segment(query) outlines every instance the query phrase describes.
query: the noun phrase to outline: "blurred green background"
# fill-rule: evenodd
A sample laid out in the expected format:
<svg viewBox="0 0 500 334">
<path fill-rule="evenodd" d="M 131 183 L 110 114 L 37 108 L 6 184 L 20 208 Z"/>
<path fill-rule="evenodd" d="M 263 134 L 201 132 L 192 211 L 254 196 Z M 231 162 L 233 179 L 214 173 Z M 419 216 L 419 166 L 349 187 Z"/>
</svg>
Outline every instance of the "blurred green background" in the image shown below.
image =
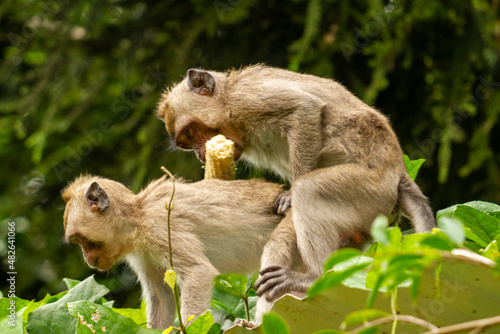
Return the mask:
<svg viewBox="0 0 500 334">
<path fill-rule="evenodd" d="M 0 209 L 0 255 L 2 259 L 2 292 L 7 293 L 7 221 L 16 222 L 16 294 L 25 299 L 35 299 L 63 290 L 62 277 L 82 279 L 93 273 L 84 262 L 79 247 L 63 242 L 62 218 L 64 207 L 59 191 L 80 173 L 98 174 L 118 180 L 137 191 L 149 181 L 162 175 L 160 166 L 164 165 L 174 173 L 191 180 L 201 179 L 203 172 L 193 153 L 172 151 L 163 123 L 152 115 L 164 87 L 180 80 L 190 67 L 220 70 L 261 62 L 267 64 L 336 79 L 365 101 L 389 116 L 405 151 L 412 159 L 427 158 L 417 180 L 430 199 L 434 210 L 475 199 L 500 203 L 500 121 L 500 69 L 499 65 L 500 27 L 498 0 L 450 1 L 430 1 L 316 0 L 304 1 L 250 0 L 130 1 L 4 0 L 0 5 L 0 162 L 1 178 Z M 139 302 L 139 293 L 133 276 L 123 265 L 96 277 L 112 289 L 118 306 L 136 307 Z M 240 164 L 237 177 L 273 177 Z"/>
</svg>

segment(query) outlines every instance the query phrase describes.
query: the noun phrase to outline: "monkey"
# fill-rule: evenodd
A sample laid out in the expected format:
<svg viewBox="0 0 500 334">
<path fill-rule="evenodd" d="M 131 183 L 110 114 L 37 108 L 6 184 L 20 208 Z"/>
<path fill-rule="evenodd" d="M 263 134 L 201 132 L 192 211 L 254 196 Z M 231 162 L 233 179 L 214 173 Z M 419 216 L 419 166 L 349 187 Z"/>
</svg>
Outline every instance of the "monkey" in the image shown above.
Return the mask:
<svg viewBox="0 0 500 334">
<path fill-rule="evenodd" d="M 273 255 L 270 251 L 262 262 L 267 264 L 256 283 L 257 293 L 271 300 L 291 291 L 306 291 L 322 273 L 324 260 L 343 245 L 343 236 L 357 234 L 369 234 L 370 226 L 378 214 L 389 216 L 393 211 L 410 218 L 416 233 L 430 231 L 435 225 L 435 220 L 427 198 L 406 171 L 401 147 L 387 117 L 361 100 L 336 81 L 259 64 L 224 72 L 190 69 L 183 81 L 165 90 L 156 108 L 156 116 L 165 122 L 165 126 L 172 139 L 173 145 L 182 150 L 193 150 L 200 160 L 204 159 L 204 143 L 214 135 L 222 134 L 235 142 L 237 150 L 236 159 L 241 158 L 252 165 L 271 171 L 291 183 L 291 189 L 280 194 L 275 203 L 275 209 L 280 214 L 290 209 L 297 239 L 297 245 L 303 262 L 308 268 L 303 274 L 273 261 Z"/>
<path fill-rule="evenodd" d="M 208 308 L 215 276 L 220 274 L 233 273 L 248 274 L 258 269 L 264 246 L 278 224 L 291 225 L 286 228 L 290 233 L 277 235 L 272 242 L 283 244 L 296 243 L 292 221 L 273 212 L 274 201 L 282 190 L 280 185 L 259 180 L 247 180 L 225 181 L 213 179 L 190 183 L 176 178 L 175 185 L 174 207 L 171 213 L 171 236 L 173 267 L 180 283 L 181 301 L 181 315 L 184 323 L 189 316 L 199 316 Z M 142 288 L 149 326 L 163 330 L 173 324 L 175 313 L 174 296 L 169 286 L 163 283 L 164 273 L 171 265 L 169 255 L 166 200 L 170 199 L 172 188 L 171 181 L 166 176 L 152 182 L 136 195 L 121 183 L 97 176 L 85 175 L 77 178 L 64 189 L 62 195 L 66 205 L 63 219 L 65 239 L 81 246 L 85 261 L 90 267 L 105 271 L 121 260 L 125 260 L 137 276 Z M 290 254 L 297 260 L 287 263 L 300 269 L 300 258 L 295 254 Z M 286 247 L 296 249 L 294 245 Z"/>
</svg>

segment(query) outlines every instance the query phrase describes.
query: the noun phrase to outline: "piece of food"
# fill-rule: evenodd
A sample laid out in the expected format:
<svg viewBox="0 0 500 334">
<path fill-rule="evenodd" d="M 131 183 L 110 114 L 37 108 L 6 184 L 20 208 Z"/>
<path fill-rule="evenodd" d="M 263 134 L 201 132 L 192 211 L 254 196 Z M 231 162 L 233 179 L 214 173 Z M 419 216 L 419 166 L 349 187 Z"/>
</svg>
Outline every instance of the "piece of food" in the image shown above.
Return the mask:
<svg viewBox="0 0 500 334">
<path fill-rule="evenodd" d="M 233 180 L 235 177 L 235 163 L 234 159 L 235 151 L 235 146 L 233 141 L 228 139 L 222 135 L 217 135 L 205 143 L 206 148 L 205 165 L 205 179 L 216 178 L 226 180 Z"/>
</svg>

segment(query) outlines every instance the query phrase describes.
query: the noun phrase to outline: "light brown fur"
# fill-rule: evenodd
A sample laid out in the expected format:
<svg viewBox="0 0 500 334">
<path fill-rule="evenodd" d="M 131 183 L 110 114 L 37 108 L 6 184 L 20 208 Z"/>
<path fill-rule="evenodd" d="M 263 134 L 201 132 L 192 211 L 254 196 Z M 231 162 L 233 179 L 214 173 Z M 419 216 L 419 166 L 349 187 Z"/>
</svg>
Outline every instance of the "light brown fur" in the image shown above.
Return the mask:
<svg viewBox="0 0 500 334">
<path fill-rule="evenodd" d="M 263 276 L 257 283 L 259 295 L 268 291 L 267 298 L 272 299 L 288 291 L 304 291 L 321 273 L 324 260 L 342 245 L 343 236 L 355 233 L 369 233 L 371 224 L 379 213 L 387 215 L 398 209 L 411 218 L 417 232 L 429 231 L 435 226 L 434 217 L 425 197 L 406 172 L 402 152 L 396 136 L 385 116 L 356 97 L 340 84 L 332 80 L 260 65 L 224 72 L 189 70 L 186 78 L 163 95 L 157 110 L 157 116 L 163 120 L 176 145 L 182 149 L 193 149 L 202 160 L 205 141 L 214 134 L 221 133 L 235 142 L 243 159 L 257 166 L 271 170 L 292 183 L 291 193 L 281 195 L 277 203 L 278 212 L 284 212 L 293 204 L 292 216 L 297 235 L 298 249 L 309 271 L 304 275 L 298 275 L 279 263 L 281 259 L 273 260 L 273 252 L 267 252 L 271 258 L 263 258 L 262 263 L 273 267 L 273 263 L 282 267 L 263 272 Z"/>
<path fill-rule="evenodd" d="M 273 204 L 277 196 L 282 190 L 281 186 L 259 180 L 237 181 L 224 181 L 213 179 L 188 184 L 177 179 L 171 221 L 173 264 L 181 285 L 182 316 L 185 321 L 191 315 L 199 315 L 208 308 L 214 277 L 219 274 L 230 273 L 247 274 L 258 268 L 264 245 L 282 218 L 273 213 Z M 67 203 L 64 215 L 65 238 L 81 246 L 86 262 L 91 266 L 107 271 L 116 262 L 124 259 L 136 273 L 141 284 L 147 307 L 148 321 L 154 328 L 165 328 L 173 324 L 175 308 L 171 289 L 163 281 L 163 275 L 170 266 L 168 252 L 167 211 L 165 206 L 172 193 L 171 181 L 165 178 L 157 179 L 136 195 L 118 182 L 95 176 L 88 175 L 77 178 L 63 191 L 62 196 Z M 93 205 L 99 205 L 103 198 L 109 198 L 109 205 L 103 212 L 91 209 Z M 290 242 L 296 242 L 293 234 Z M 94 192 L 87 190 L 94 186 Z"/>
</svg>

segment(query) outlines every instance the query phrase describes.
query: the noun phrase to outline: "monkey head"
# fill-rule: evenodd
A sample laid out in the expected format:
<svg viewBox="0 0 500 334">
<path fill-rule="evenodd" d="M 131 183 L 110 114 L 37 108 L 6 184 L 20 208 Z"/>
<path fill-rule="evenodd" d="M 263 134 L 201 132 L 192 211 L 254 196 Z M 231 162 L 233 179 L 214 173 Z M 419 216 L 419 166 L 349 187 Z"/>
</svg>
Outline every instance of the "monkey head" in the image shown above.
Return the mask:
<svg viewBox="0 0 500 334">
<path fill-rule="evenodd" d="M 227 79 L 224 73 L 194 69 L 190 69 L 185 79 L 164 93 L 158 105 L 156 112 L 157 117 L 165 122 L 166 128 L 171 137 L 174 146 L 183 150 L 193 150 L 200 161 L 205 162 L 205 143 L 216 135 L 221 134 L 235 143 L 236 151 L 235 160 L 239 159 L 245 145 L 239 131 L 234 126 L 230 120 L 229 112 L 226 108 L 224 101 L 225 89 Z"/>
<path fill-rule="evenodd" d="M 111 194 L 117 194 L 116 189 L 130 193 L 132 192 L 118 182 L 96 177 L 84 176 L 75 180 L 63 191 L 62 196 L 66 203 L 64 218 L 65 239 L 70 242 L 78 244 L 82 250 L 85 261 L 90 267 L 102 270 L 109 270 L 113 264 L 133 250 L 132 228 L 122 221 L 124 214 L 118 207 L 121 199 L 113 198 Z M 109 189 L 110 195 L 100 186 Z"/>
</svg>

